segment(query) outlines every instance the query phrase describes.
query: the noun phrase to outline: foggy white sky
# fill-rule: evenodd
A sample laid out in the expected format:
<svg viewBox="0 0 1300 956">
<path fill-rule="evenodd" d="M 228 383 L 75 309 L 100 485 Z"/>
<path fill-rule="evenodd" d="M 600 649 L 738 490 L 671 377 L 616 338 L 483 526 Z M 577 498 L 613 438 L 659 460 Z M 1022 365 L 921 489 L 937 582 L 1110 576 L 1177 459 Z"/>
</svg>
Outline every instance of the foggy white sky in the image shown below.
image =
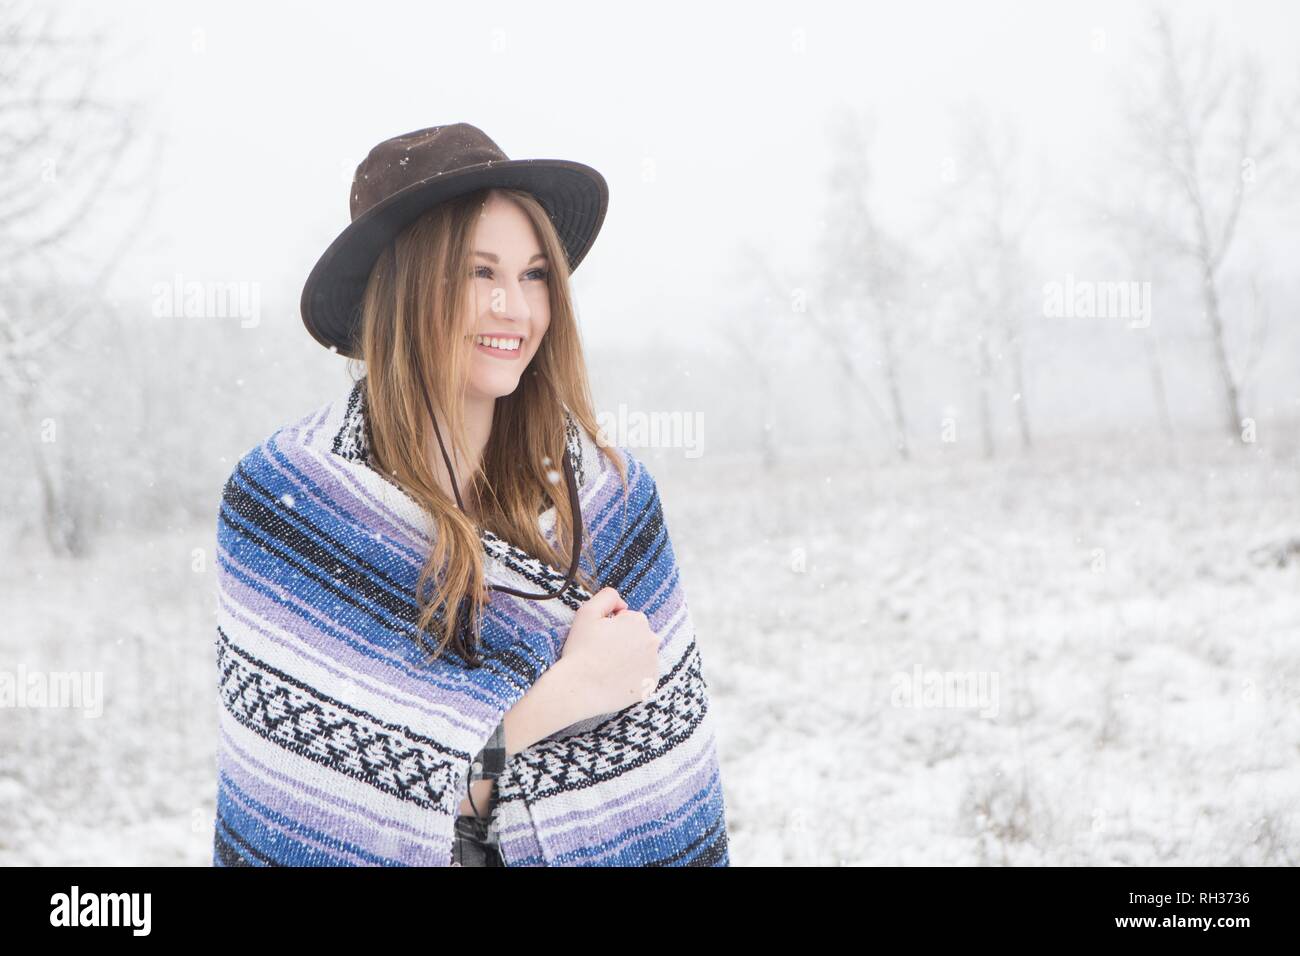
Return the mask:
<svg viewBox="0 0 1300 956">
<path fill-rule="evenodd" d="M 1048 157 L 1066 182 L 1106 148 L 1114 105 L 1106 83 L 1129 57 L 1142 12 L 1131 3 L 877 4 L 867 13 L 843 3 L 661 3 L 618 10 L 596 3 L 113 3 L 110 22 L 129 53 L 114 70 L 115 92 L 144 98 L 166 136 L 158 219 L 122 275 L 119 296 L 142 295 L 178 270 L 187 279 L 261 281 L 266 320 L 297 322 L 297 296 L 314 260 L 347 222 L 347 188 L 354 167 L 376 141 L 421 127 L 464 120 L 482 128 L 512 157 L 564 157 L 599 168 L 611 185 L 611 205 L 603 232 L 575 277 L 585 339 L 595 345 L 655 322 L 688 333 L 718 318 L 737 239 L 752 236 L 791 264 L 803 264 L 822 205 L 826 113 L 837 101 L 872 109 L 878 117 L 879 196 L 886 216 L 903 224 L 917 200 L 933 194 L 948 144 L 950 105 L 971 94 L 1022 117 L 1027 144 Z M 1283 3 L 1176 4 L 1182 23 L 1215 16 L 1224 35 L 1255 49 L 1271 66 L 1274 83 L 1293 85 L 1297 6 Z M 77 3 L 68 8 L 89 22 L 107 16 L 102 4 Z M 1091 50 L 1096 28 L 1106 32 L 1106 53 Z M 655 164 L 656 181 L 641 178 L 647 158 Z M 802 29 L 807 52 L 792 52 Z"/>
</svg>

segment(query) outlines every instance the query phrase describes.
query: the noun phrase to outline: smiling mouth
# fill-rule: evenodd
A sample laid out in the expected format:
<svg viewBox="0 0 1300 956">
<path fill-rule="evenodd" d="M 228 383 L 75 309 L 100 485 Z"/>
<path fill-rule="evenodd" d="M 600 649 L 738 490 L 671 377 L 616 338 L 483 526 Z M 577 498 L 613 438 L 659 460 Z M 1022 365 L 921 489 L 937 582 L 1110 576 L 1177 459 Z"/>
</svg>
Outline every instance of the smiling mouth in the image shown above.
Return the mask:
<svg viewBox="0 0 1300 956">
<path fill-rule="evenodd" d="M 522 348 L 522 336 L 491 336 L 475 335 L 474 340 L 476 349 L 495 357 L 513 359 L 520 355 Z"/>
</svg>

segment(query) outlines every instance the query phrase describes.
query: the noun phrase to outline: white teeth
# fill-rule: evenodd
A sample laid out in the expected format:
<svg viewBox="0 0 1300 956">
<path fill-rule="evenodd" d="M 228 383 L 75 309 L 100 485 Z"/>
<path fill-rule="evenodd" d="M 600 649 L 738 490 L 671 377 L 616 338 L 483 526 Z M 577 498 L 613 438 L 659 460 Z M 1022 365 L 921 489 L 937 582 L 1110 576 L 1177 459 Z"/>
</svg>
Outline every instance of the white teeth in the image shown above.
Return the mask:
<svg viewBox="0 0 1300 956">
<path fill-rule="evenodd" d="M 495 348 L 512 351 L 518 349 L 521 343 L 521 339 L 509 338 L 492 338 L 481 336 L 476 336 L 476 342 Z"/>
</svg>

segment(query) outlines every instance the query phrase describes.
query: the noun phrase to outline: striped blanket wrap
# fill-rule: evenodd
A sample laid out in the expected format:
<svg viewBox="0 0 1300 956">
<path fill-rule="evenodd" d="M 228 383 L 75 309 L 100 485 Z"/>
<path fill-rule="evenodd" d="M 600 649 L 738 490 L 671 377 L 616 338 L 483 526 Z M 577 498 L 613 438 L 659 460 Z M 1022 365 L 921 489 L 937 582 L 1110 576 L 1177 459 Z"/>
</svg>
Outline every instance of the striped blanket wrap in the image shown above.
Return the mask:
<svg viewBox="0 0 1300 956">
<path fill-rule="evenodd" d="M 224 487 L 217 523 L 217 676 L 219 688 L 216 815 L 212 864 L 219 866 L 446 866 L 451 864 L 453 828 L 471 762 L 506 713 L 559 657 L 577 608 L 592 595 L 575 583 L 560 599 L 534 601 L 491 590 L 482 621 L 481 667 L 473 668 L 449 649 L 430 664 L 416 641 L 415 579 L 431 547 L 430 520 L 417 503 L 370 465 L 365 448 L 363 381 L 333 401 L 278 430 L 241 458 Z M 728 837 L 713 719 L 692 622 L 654 479 L 641 460 L 616 445 L 628 469 L 626 491 L 613 464 L 567 412 L 567 442 L 595 567 L 584 557 L 583 568 L 644 615 L 660 640 L 658 689 L 647 701 L 572 725 L 510 756 L 497 784 L 500 849 L 507 866 L 729 866 Z M 558 589 L 566 575 L 484 529 L 481 533 L 486 580 L 528 592 Z M 538 517 L 544 536 L 555 544 L 554 507 Z"/>
</svg>

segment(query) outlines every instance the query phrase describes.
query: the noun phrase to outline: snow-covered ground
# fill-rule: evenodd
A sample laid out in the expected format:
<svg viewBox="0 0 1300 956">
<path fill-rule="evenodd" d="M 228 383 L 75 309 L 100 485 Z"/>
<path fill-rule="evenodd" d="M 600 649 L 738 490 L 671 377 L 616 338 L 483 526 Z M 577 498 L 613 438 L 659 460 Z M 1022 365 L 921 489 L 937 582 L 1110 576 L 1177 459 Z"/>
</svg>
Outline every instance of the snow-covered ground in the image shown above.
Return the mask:
<svg viewBox="0 0 1300 956">
<path fill-rule="evenodd" d="M 1300 860 L 1300 454 L 1295 446 L 1225 447 L 1212 440 L 1182 445 L 1176 462 L 1158 441 L 1112 439 L 1060 444 L 998 459 L 860 465 L 841 452 L 791 455 L 769 473 L 752 457 L 642 455 L 658 477 L 717 712 L 733 864 L 1297 864 Z M 120 532 L 83 563 L 26 558 L 4 564 L 5 625 L 0 634 L 0 670 L 103 672 L 103 714 L 33 707 L 0 711 L 0 864 L 210 864 L 216 713 L 213 615 L 212 524 L 155 535 Z M 930 693 L 946 677 L 947 693 Z"/>
</svg>

